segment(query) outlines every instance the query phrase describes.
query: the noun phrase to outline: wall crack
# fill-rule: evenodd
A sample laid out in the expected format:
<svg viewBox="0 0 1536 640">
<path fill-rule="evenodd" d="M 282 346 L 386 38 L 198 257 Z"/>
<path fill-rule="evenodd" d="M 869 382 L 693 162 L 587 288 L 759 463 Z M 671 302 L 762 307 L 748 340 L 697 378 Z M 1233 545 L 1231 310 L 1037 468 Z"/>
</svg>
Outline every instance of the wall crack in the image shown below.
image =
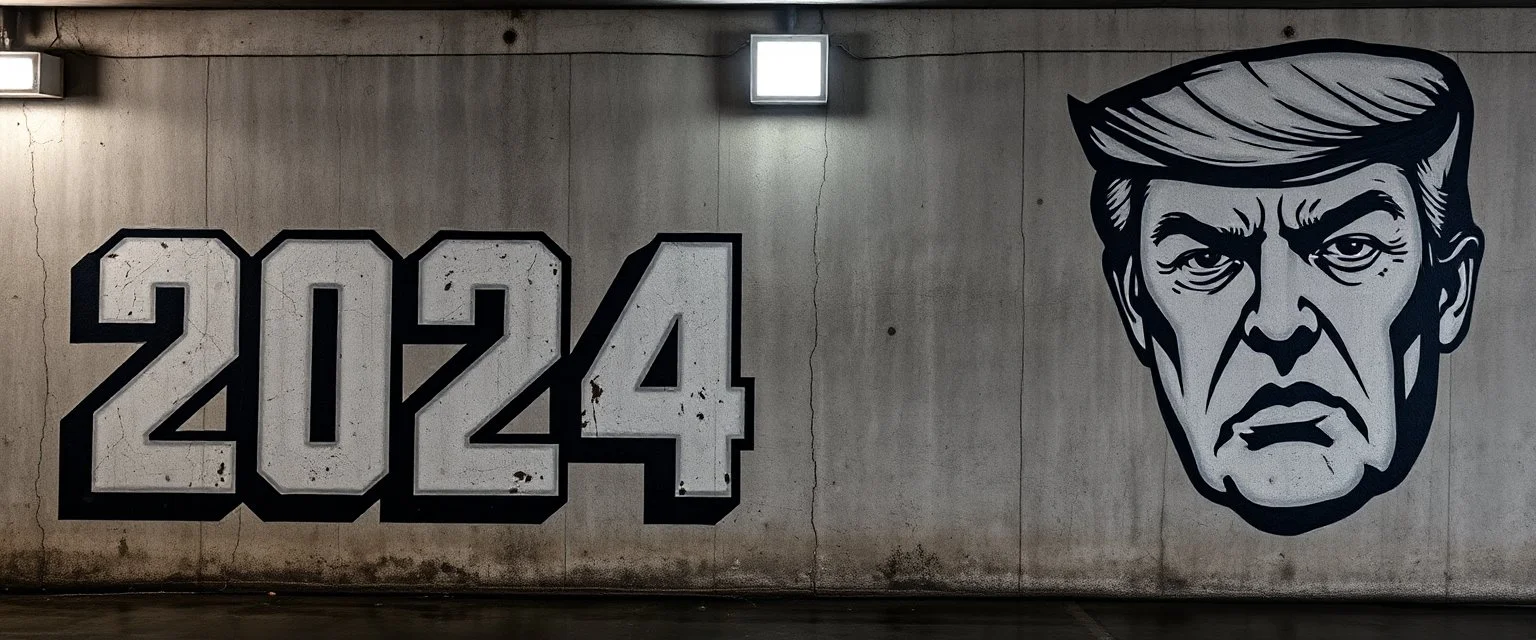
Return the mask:
<svg viewBox="0 0 1536 640">
<path fill-rule="evenodd" d="M 47 347 L 48 303 L 48 270 L 41 246 L 40 209 L 37 196 L 36 167 L 36 147 L 39 143 L 35 137 L 26 103 L 21 109 L 28 138 L 29 176 L 31 191 L 32 222 L 34 229 L 34 251 L 40 267 L 42 300 L 40 330 L 42 346 L 41 364 L 44 370 L 43 383 L 44 388 L 43 425 L 40 429 L 34 488 L 35 505 L 34 522 L 39 534 L 38 583 L 40 587 L 45 584 L 47 561 L 46 531 L 42 521 L 43 497 L 41 491 L 41 480 L 46 452 L 46 439 L 49 410 L 52 399 L 51 378 Z"/>
<path fill-rule="evenodd" d="M 813 216 L 812 252 L 813 256 L 813 284 L 812 288 L 813 326 L 813 340 L 808 359 L 809 409 L 809 421 L 812 476 L 810 521 L 813 537 L 813 561 L 811 581 L 812 592 L 817 593 L 819 586 L 820 553 L 819 532 L 816 521 L 817 504 L 816 499 L 819 482 L 815 430 L 815 374 L 814 361 L 819 341 L 819 308 L 817 297 L 819 291 L 820 263 L 818 241 L 821 204 L 826 183 L 830 150 L 828 135 L 829 113 L 823 113 L 823 155 L 820 180 Z"/>
<path fill-rule="evenodd" d="M 243 527 L 243 508 L 237 507 L 236 511 L 237 521 L 237 527 L 229 562 L 224 571 L 224 584 L 221 590 L 228 590 L 232 582 L 237 559 L 237 555 L 240 544 Z"/>
</svg>

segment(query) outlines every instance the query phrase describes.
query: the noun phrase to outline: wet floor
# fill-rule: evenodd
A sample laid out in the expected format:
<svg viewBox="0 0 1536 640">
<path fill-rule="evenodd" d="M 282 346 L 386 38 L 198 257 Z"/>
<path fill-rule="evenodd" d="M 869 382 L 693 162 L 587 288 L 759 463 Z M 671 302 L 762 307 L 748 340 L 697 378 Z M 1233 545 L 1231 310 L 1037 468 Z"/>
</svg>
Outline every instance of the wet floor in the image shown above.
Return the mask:
<svg viewBox="0 0 1536 640">
<path fill-rule="evenodd" d="M 1427 638 L 1536 638 L 1536 608 L 1525 607 L 1023 600 L 759 599 L 688 597 L 667 598 L 379 597 L 192 595 L 130 595 L 122 596 L 0 596 L 0 638 L 367 638 L 428 637 L 437 640 L 478 637 L 604 639 L 649 638 L 743 638 L 756 639 L 923 638 L 1240 639 L 1389 638 L 1396 640 Z"/>
</svg>

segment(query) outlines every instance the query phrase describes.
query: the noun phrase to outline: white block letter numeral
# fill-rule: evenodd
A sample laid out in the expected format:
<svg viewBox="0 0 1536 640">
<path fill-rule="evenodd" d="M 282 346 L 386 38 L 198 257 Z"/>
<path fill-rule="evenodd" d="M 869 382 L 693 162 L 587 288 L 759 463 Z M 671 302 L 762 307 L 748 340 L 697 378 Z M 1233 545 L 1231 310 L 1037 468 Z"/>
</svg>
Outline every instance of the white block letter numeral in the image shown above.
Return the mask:
<svg viewBox="0 0 1536 640">
<path fill-rule="evenodd" d="M 596 353 L 580 387 L 584 438 L 653 438 L 674 440 L 676 460 L 674 496 L 725 497 L 732 493 L 732 442 L 746 437 L 746 389 L 732 386 L 734 245 L 727 242 L 662 242 L 658 243 L 653 256 L 607 338 Z M 647 377 L 667 386 L 647 386 Z"/>
<path fill-rule="evenodd" d="M 237 357 L 239 258 L 220 240 L 208 237 L 180 238 L 129 237 L 118 242 L 100 261 L 99 323 L 155 323 L 160 309 L 156 309 L 157 289 L 167 288 L 180 290 L 182 323 L 180 334 L 140 374 L 133 378 L 93 414 L 91 490 L 103 492 L 234 492 L 234 442 L 151 440 L 150 433 L 188 403 Z"/>
<path fill-rule="evenodd" d="M 391 408 L 391 303 L 393 259 L 379 246 L 367 239 L 288 238 L 270 251 L 261 262 L 261 339 L 257 410 L 258 472 L 281 494 L 321 494 L 362 495 L 383 478 L 388 469 L 386 432 Z"/>
<path fill-rule="evenodd" d="M 479 314 L 501 315 L 500 337 L 416 414 L 415 447 L 417 459 L 412 492 L 418 495 L 558 495 L 558 445 L 551 443 L 476 443 L 470 439 L 563 356 L 562 260 L 548 247 L 537 240 L 449 239 L 437 245 L 420 260 L 418 323 L 470 329 Z M 480 309 L 476 300 L 502 298 L 500 309 Z M 476 297 L 482 291 L 499 292 L 500 296 Z"/>
<path fill-rule="evenodd" d="M 570 344 L 571 258 L 546 234 L 530 231 L 442 231 L 404 258 L 372 230 L 285 230 L 251 255 L 220 230 L 123 230 L 75 264 L 71 273 L 70 341 L 142 345 L 60 420 L 58 517 L 65 519 L 218 521 L 242 505 L 267 522 L 349 522 L 378 504 L 380 522 L 451 523 L 542 523 L 566 503 L 568 463 L 642 464 L 644 477 L 641 493 L 646 524 L 716 524 L 740 503 L 740 453 L 753 445 L 753 379 L 740 377 L 741 237 L 737 234 L 662 234 L 626 259 L 573 349 Z M 406 394 L 406 345 L 453 345 L 457 350 Z M 223 406 L 221 424 L 182 429 L 200 411 Z"/>
</svg>

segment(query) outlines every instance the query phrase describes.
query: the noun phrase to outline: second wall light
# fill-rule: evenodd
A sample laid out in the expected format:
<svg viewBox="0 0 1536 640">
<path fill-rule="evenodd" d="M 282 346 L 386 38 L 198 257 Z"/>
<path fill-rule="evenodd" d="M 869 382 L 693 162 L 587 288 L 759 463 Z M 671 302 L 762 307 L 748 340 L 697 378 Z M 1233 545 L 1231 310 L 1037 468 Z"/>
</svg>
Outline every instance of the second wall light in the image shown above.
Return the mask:
<svg viewBox="0 0 1536 640">
<path fill-rule="evenodd" d="M 826 34 L 808 35 L 773 35 L 755 34 L 750 36 L 751 80 L 750 100 L 754 104 L 825 104 L 828 99 L 827 75 L 829 51 L 829 38 Z"/>
</svg>

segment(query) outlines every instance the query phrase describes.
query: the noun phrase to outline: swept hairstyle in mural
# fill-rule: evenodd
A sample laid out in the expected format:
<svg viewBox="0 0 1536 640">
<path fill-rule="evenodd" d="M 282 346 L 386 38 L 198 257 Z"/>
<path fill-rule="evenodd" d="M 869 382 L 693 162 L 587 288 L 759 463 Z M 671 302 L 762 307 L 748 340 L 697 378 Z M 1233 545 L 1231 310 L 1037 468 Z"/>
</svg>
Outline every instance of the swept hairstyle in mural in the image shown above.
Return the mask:
<svg viewBox="0 0 1536 640">
<path fill-rule="evenodd" d="M 1265 532 L 1294 536 L 1338 521 L 1402 482 L 1424 445 L 1435 409 L 1439 355 L 1453 350 L 1467 333 L 1483 237 L 1473 221 L 1466 177 L 1474 109 L 1466 82 L 1453 60 L 1428 51 L 1339 40 L 1317 40 L 1218 55 L 1176 66 L 1085 103 L 1069 98 L 1070 117 L 1094 171 L 1091 216 L 1104 246 L 1102 267 L 1132 345 L 1152 375 L 1161 412 L 1187 474 L 1199 492 Z"/>
</svg>

